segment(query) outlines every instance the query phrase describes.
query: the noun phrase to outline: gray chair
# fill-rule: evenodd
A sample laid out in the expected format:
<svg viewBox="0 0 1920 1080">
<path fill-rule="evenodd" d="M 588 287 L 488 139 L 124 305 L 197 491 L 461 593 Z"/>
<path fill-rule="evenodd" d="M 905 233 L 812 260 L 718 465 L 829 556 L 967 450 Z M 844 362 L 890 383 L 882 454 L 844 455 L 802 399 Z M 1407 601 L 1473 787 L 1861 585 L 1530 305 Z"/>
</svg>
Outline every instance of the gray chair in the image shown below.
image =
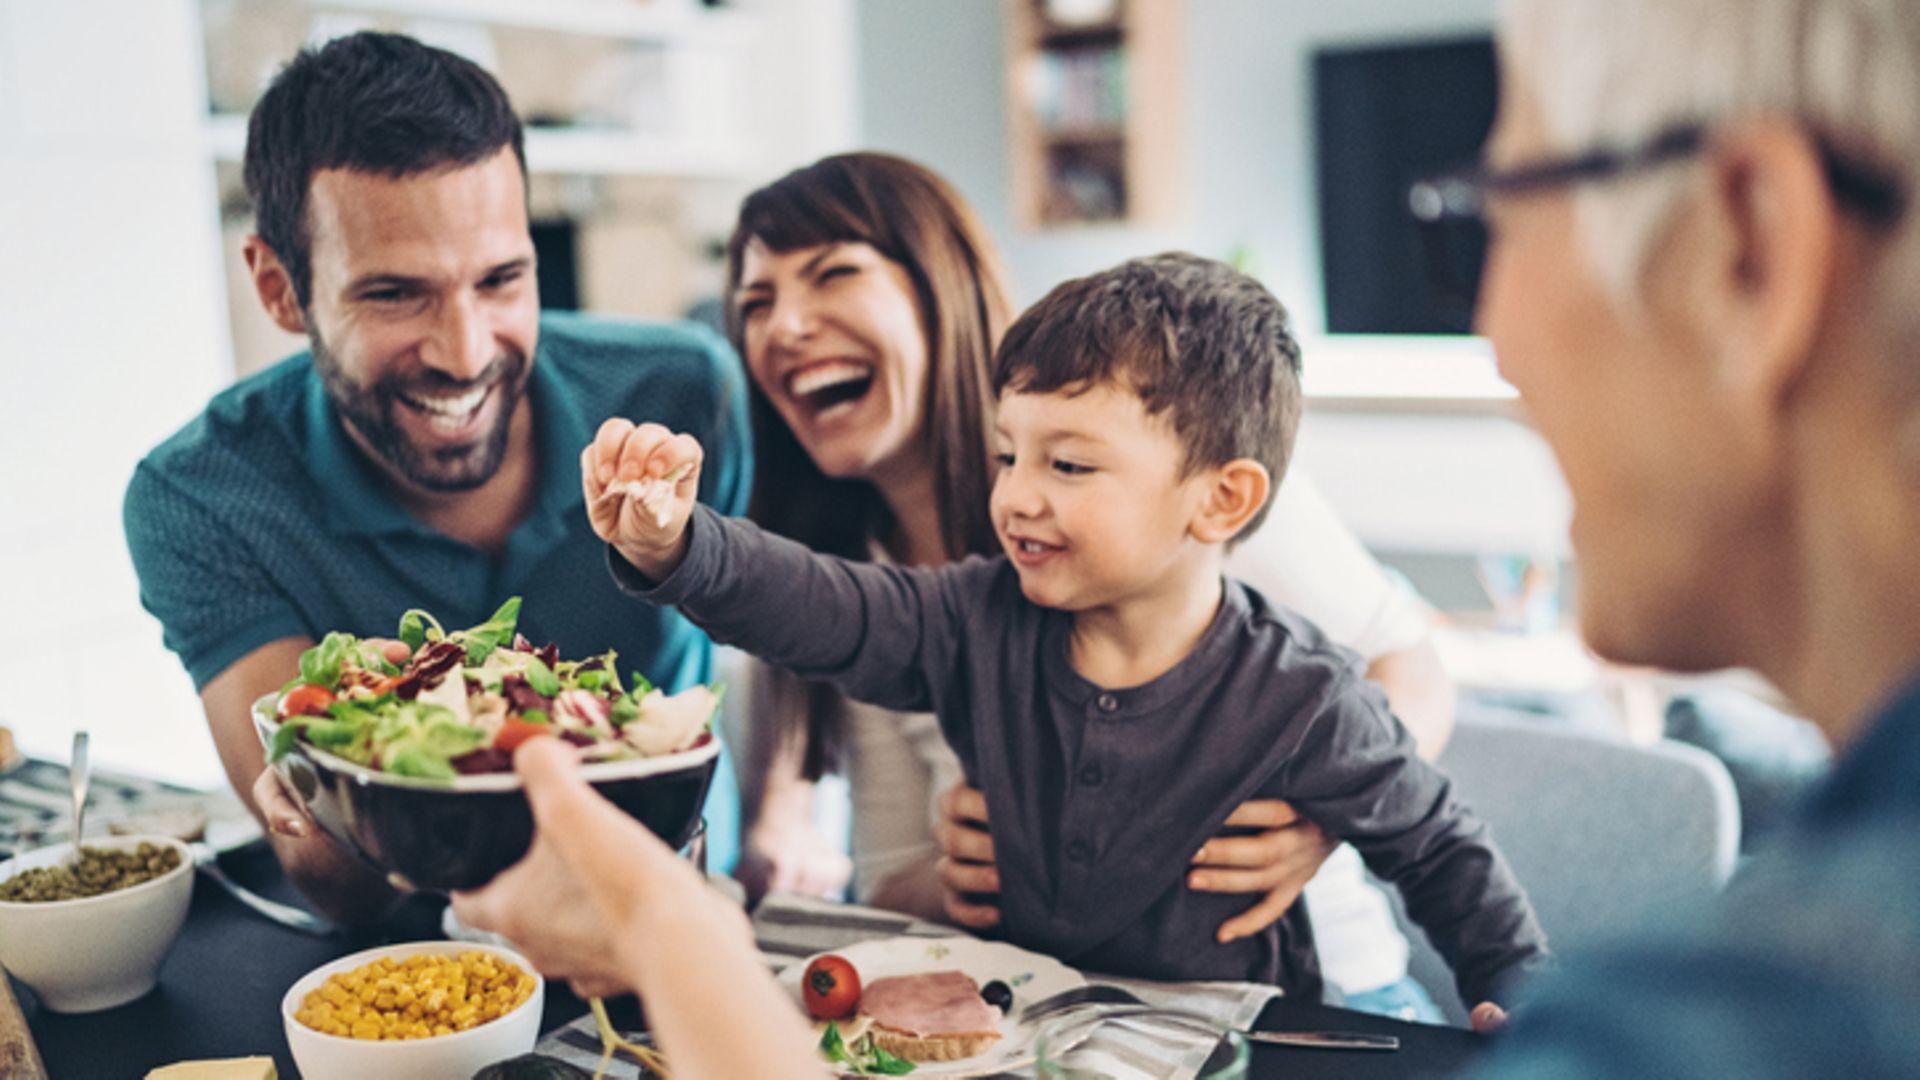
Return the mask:
<svg viewBox="0 0 1920 1080">
<path fill-rule="evenodd" d="M 1438 766 L 1454 779 L 1459 796 L 1487 825 L 1527 890 L 1555 952 L 1578 951 L 1623 932 L 1651 913 L 1711 897 L 1731 876 L 1739 844 L 1740 821 L 1733 783 L 1724 765 L 1703 750 L 1667 740 L 1647 747 L 1537 721 L 1524 722 L 1463 714 Z M 1467 1017 L 1446 967 L 1418 927 L 1409 925 L 1393 889 L 1387 890 L 1413 949 L 1410 971 L 1434 996 L 1453 1023 L 1464 1025 Z"/>
</svg>

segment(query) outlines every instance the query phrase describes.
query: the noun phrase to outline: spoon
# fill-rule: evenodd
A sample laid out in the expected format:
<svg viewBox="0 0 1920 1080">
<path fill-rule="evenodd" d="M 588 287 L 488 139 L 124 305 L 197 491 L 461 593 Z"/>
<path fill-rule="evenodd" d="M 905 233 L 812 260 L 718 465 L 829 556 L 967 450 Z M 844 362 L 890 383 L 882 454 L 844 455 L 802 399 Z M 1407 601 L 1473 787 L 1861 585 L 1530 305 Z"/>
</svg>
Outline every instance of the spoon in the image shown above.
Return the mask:
<svg viewBox="0 0 1920 1080">
<path fill-rule="evenodd" d="M 70 785 L 73 803 L 73 833 L 71 859 L 76 865 L 80 861 L 84 814 L 90 779 L 90 770 L 88 753 L 89 735 L 83 730 L 74 734 L 70 763 Z"/>
</svg>

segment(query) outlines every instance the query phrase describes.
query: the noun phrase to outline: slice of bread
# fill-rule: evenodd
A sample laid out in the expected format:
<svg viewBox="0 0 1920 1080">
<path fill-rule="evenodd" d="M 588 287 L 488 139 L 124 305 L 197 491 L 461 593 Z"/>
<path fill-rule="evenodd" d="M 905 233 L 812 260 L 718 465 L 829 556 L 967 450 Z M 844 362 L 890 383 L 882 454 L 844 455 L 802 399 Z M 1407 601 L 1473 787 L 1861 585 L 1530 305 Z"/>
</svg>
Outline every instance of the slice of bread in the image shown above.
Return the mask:
<svg viewBox="0 0 1920 1080">
<path fill-rule="evenodd" d="M 966 1032 L 932 1036 L 919 1036 L 890 1028 L 875 1021 L 868 1032 L 878 1047 L 894 1055 L 915 1063 L 957 1061 L 983 1053 L 1002 1037 L 998 1031 Z"/>
</svg>

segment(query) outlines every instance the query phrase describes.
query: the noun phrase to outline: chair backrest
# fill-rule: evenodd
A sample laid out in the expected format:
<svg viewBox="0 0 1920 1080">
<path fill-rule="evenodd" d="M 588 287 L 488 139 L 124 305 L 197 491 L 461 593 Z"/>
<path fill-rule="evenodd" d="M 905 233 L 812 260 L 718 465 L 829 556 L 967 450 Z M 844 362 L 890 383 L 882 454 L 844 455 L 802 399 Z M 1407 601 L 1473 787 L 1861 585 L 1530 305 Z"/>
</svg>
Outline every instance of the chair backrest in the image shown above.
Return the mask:
<svg viewBox="0 0 1920 1080">
<path fill-rule="evenodd" d="M 1723 887 L 1733 871 L 1739 840 L 1739 814 L 1731 777 L 1718 759 L 1700 749 L 1670 741 L 1644 746 L 1546 724 L 1462 716 L 1438 766 L 1455 781 L 1458 796 L 1486 823 L 1528 894 L 1556 952 L 1578 951 L 1628 930 L 1653 912 L 1702 900 Z M 1416 927 L 1408 926 L 1395 896 L 1395 909 L 1413 947 L 1412 973 L 1429 989 L 1456 1023 L 1466 1019 L 1446 968 Z"/>
</svg>

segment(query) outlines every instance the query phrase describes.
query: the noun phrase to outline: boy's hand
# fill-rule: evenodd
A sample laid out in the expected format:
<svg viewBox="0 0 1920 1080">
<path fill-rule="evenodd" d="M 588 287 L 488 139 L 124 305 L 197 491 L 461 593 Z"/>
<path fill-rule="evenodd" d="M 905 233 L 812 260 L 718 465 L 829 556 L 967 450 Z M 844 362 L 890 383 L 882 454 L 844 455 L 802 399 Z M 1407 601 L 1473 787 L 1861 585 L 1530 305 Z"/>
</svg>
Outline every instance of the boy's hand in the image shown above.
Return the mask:
<svg viewBox="0 0 1920 1080">
<path fill-rule="evenodd" d="M 636 425 L 621 418 L 608 419 L 581 457 L 583 493 L 593 531 L 643 574 L 657 581 L 671 574 L 685 555 L 687 524 L 697 492 L 703 451 L 696 439 L 651 423 Z"/>
<path fill-rule="evenodd" d="M 1474 1007 L 1470 1015 L 1470 1024 L 1475 1032 L 1481 1034 L 1492 1034 L 1503 1030 L 1509 1021 L 1509 1014 L 1498 1004 L 1488 1001 Z"/>
</svg>

